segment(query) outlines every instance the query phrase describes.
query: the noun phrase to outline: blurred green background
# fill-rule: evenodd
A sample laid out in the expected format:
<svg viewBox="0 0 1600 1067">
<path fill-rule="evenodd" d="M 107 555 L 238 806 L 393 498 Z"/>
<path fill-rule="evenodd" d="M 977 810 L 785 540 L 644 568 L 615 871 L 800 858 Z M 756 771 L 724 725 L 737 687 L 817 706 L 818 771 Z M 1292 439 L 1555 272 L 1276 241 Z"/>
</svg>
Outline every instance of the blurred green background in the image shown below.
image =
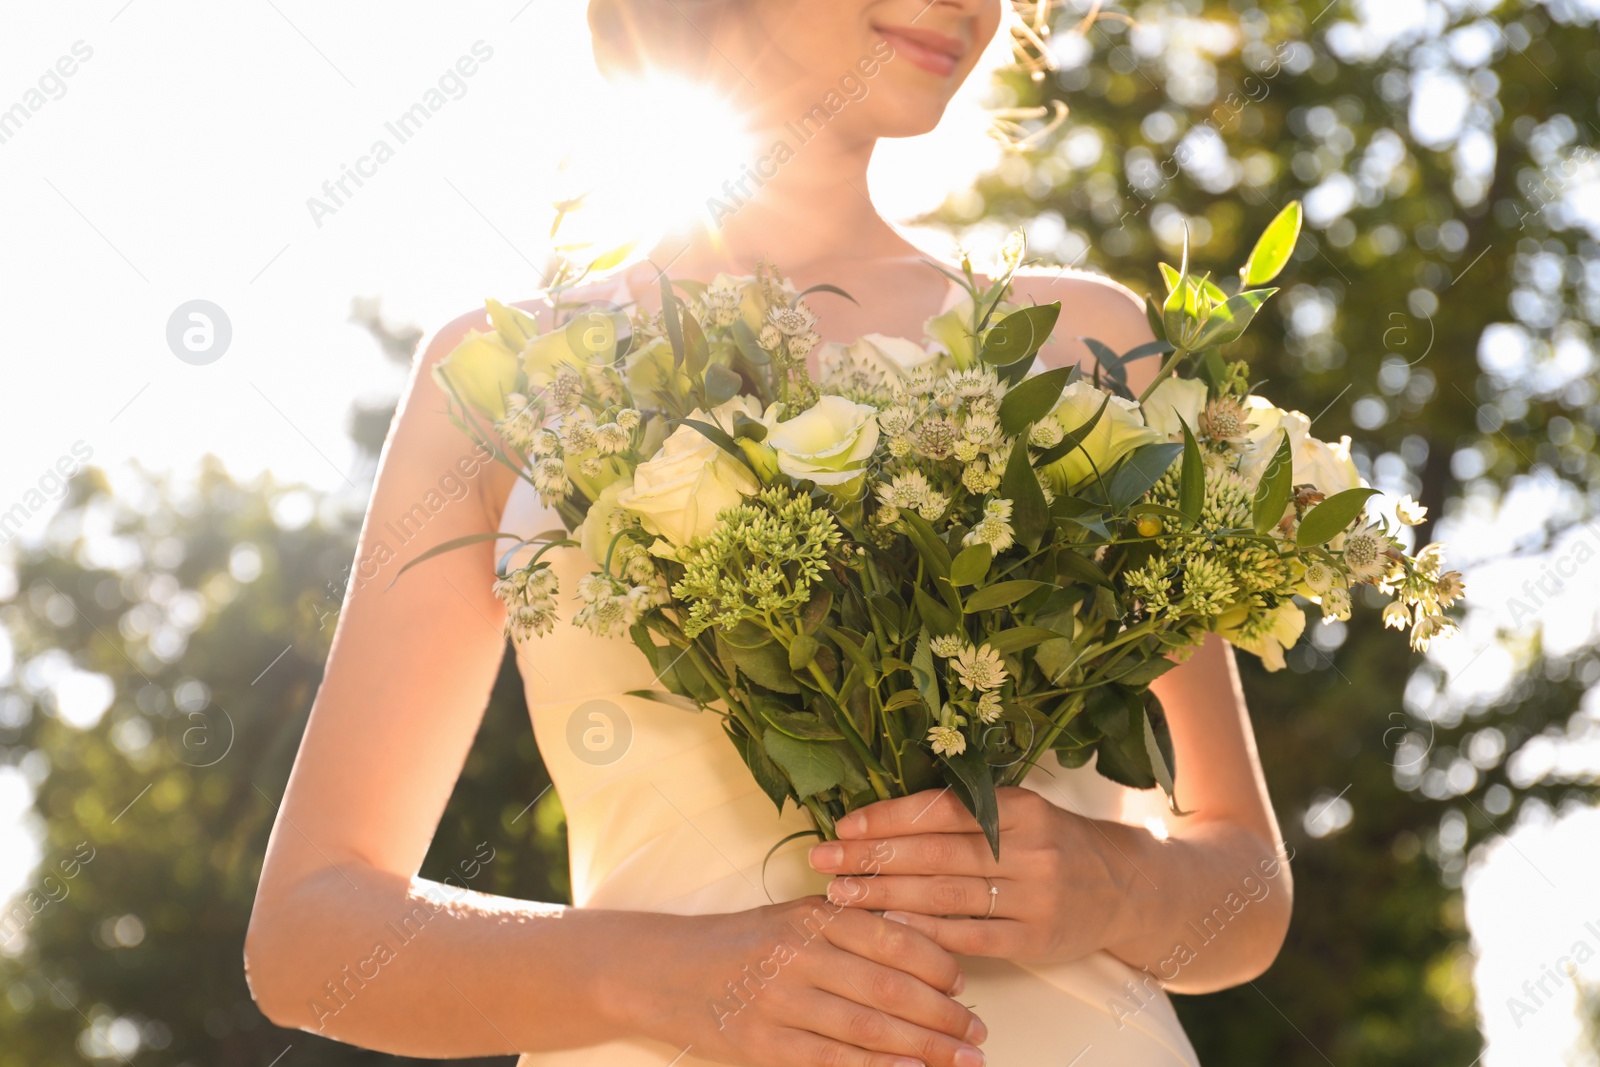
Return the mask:
<svg viewBox="0 0 1600 1067">
<path fill-rule="evenodd" d="M 1560 501 L 1512 551 L 1534 560 L 1591 515 L 1597 480 L 1594 330 L 1600 319 L 1600 210 L 1594 203 L 1600 56 L 1595 7 L 1572 2 L 1384 5 L 1363 25 L 1340 4 L 1143 3 L 1073 36 L 1074 11 L 1057 14 L 1057 72 L 1007 83 L 1018 108 L 1065 101 L 1068 119 L 948 204 L 934 220 L 974 243 L 1021 224 L 1044 261 L 1092 267 L 1148 292 L 1187 227 L 1198 264 L 1226 271 L 1287 199 L 1304 198 L 1310 222 L 1280 294 L 1250 334 L 1251 356 L 1275 401 L 1315 415 L 1318 436 L 1355 435 L 1364 472 L 1380 488 L 1415 493 L 1436 517 L 1484 515 L 1530 479 L 1549 484 Z M 0 702 L 0 756 L 34 786 L 47 874 L 88 844 L 92 876 L 73 879 L 0 947 L 0 1067 L 120 1061 L 149 1065 L 268 1065 L 292 1046 L 294 1066 L 401 1062 L 272 1026 L 253 1007 L 241 971 L 241 944 L 267 834 L 320 673 L 353 554 L 360 513 L 295 485 L 236 481 L 214 464 L 197 481 L 142 474 L 114 495 L 98 470 L 78 476 L 43 542 L 14 549 L 15 587 L 0 610 L 16 659 Z M 1482 1052 L 1461 886 L 1470 857 L 1532 805 L 1563 812 L 1594 803 L 1593 772 L 1509 775 L 1506 762 L 1531 741 L 1580 733 L 1583 694 L 1600 678 L 1600 649 L 1589 638 L 1552 653 L 1532 624 L 1502 634 L 1511 680 L 1461 705 L 1442 707 L 1443 668 L 1409 653 L 1366 604 L 1349 624 L 1316 629 L 1277 676 L 1243 663 L 1263 759 L 1296 866 L 1296 917 L 1279 962 L 1256 983 L 1212 996 L 1174 998 L 1204 1063 L 1468 1066 Z M 513 661 L 507 658 L 483 727 L 422 873 L 493 893 L 565 901 L 564 820 L 532 739 Z M 61 721 L 43 679 L 66 663 L 111 679 L 111 709 L 88 731 Z M 356 313 L 395 362 L 409 364 L 421 333 L 358 302 Z M 350 431 L 374 460 L 393 405 L 354 408 Z"/>
</svg>

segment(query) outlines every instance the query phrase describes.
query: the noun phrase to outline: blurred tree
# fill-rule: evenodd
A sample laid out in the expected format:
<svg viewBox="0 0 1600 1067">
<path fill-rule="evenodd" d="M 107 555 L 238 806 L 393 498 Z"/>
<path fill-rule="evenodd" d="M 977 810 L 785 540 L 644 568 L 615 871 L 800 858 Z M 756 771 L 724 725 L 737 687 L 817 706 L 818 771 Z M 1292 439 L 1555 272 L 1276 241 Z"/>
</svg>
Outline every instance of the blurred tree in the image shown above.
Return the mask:
<svg viewBox="0 0 1600 1067">
<path fill-rule="evenodd" d="M 140 1064 L 262 1067 L 293 1046 L 281 1067 L 409 1062 L 274 1027 L 258 1013 L 244 983 L 242 945 L 266 839 L 318 683 L 351 565 L 364 500 L 328 497 L 266 479 L 242 486 L 209 460 L 190 485 L 131 471 L 114 489 L 97 469 L 78 476 L 41 544 L 21 549 L 14 562 L 16 591 L 0 609 L 18 666 L 0 697 L 0 756 L 33 783 L 45 855 L 13 924 L 0 927 L 0 1067 L 36 1067 L 126 1060 Z M 423 875 L 479 890 L 545 900 L 567 900 L 562 812 L 537 754 L 514 660 L 505 660 L 479 737 L 433 843 Z M 356 318 L 407 363 L 420 334 L 387 329 L 372 306 Z M 365 442 L 376 450 L 393 405 L 355 418 L 355 426 L 381 425 Z"/>
<path fill-rule="evenodd" d="M 1070 106 L 1066 122 L 944 207 L 938 218 L 976 249 L 1021 224 L 1046 262 L 1093 267 L 1158 296 L 1157 259 L 1176 262 L 1186 229 L 1199 269 L 1236 269 L 1265 223 L 1290 199 L 1303 198 L 1309 223 L 1277 297 L 1249 336 L 1256 375 L 1276 402 L 1312 413 L 1318 437 L 1356 436 L 1367 478 L 1389 492 L 1410 492 L 1457 527 L 1490 521 L 1514 494 L 1539 486 L 1559 502 L 1515 551 L 1536 559 L 1589 520 L 1600 476 L 1594 328 L 1600 321 L 1600 219 L 1576 197 L 1595 182 L 1600 50 L 1594 6 L 1567 2 L 1368 4 L 1150 1 L 1078 26 L 1087 2 L 1058 13 L 1052 76 L 1012 79 L 1010 104 Z M 1502 664 L 1454 685 L 1437 660 L 1418 667 L 1368 605 L 1351 626 L 1316 627 L 1280 676 L 1245 669 L 1263 757 L 1297 871 L 1296 917 L 1278 965 L 1251 986 L 1177 1004 L 1206 1063 L 1469 1064 L 1479 1053 L 1460 885 L 1471 848 L 1510 827 L 1515 816 L 1593 802 L 1593 772 L 1517 771 L 1519 749 L 1595 732 L 1579 701 L 1600 676 L 1593 634 L 1573 650 L 1549 655 L 1531 624 L 1504 635 Z M 1475 607 L 1474 640 L 1489 644 L 1500 604 Z"/>
</svg>

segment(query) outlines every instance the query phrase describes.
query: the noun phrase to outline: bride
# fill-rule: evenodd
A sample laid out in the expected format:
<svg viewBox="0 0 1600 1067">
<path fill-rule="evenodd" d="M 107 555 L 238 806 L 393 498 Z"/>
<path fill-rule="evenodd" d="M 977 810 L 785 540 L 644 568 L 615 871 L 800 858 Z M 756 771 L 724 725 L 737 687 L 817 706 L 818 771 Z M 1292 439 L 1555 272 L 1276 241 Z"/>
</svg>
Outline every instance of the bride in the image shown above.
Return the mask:
<svg viewBox="0 0 1600 1067">
<path fill-rule="evenodd" d="M 771 845 L 809 824 L 792 804 L 777 816 L 709 712 L 686 713 L 628 694 L 658 684 L 634 645 L 563 624 L 544 636 L 519 636 L 517 651 L 537 740 L 567 815 L 574 905 L 555 906 L 455 890 L 416 876 L 476 731 L 503 651 L 503 607 L 490 588 L 499 545 L 483 542 L 432 561 L 387 590 L 388 578 L 352 585 L 267 853 L 245 949 L 252 992 L 270 1020 L 369 1048 L 425 1058 L 524 1053 L 523 1067 L 743 1064 L 753 1067 L 1013 1067 L 1108 1063 L 1131 1067 L 1198 1062 L 1165 992 L 1204 993 L 1252 980 L 1273 962 L 1292 910 L 1290 878 L 1230 652 L 1216 637 L 1154 685 L 1169 714 L 1183 817 L 1171 817 L 1160 798 L 1048 760 L 1000 797 L 1003 859 L 993 860 L 976 825 L 948 790 L 879 802 L 839 822 L 840 843 L 789 842 L 764 863 Z M 1003 22 L 1003 0 L 591 0 L 596 55 L 609 74 L 663 68 L 726 92 L 767 145 L 810 115 L 809 140 L 771 158 L 714 230 L 651 257 L 681 279 L 752 273 L 760 259 L 779 265 L 798 287 L 832 282 L 860 301 L 818 295 L 824 341 L 846 343 L 870 333 L 921 339 L 923 323 L 959 296 L 871 206 L 865 177 L 876 140 L 928 132 Z M 473 463 L 429 370 L 486 317 L 479 310 L 443 326 L 420 359 L 389 436 L 357 552 L 360 559 L 448 474 L 471 472 L 472 493 L 432 517 L 433 542 L 496 530 L 528 535 L 560 524 L 501 464 Z M 1019 274 L 1011 297 L 1019 304 L 1061 301 L 1064 326 L 1039 356 L 1044 365 L 1091 362 L 1083 335 L 1123 351 L 1151 338 L 1140 301 L 1115 282 L 1071 270 Z M 643 262 L 576 294 L 579 299 L 650 306 L 659 272 Z M 566 589 L 588 565 L 577 548 L 548 553 Z"/>
</svg>

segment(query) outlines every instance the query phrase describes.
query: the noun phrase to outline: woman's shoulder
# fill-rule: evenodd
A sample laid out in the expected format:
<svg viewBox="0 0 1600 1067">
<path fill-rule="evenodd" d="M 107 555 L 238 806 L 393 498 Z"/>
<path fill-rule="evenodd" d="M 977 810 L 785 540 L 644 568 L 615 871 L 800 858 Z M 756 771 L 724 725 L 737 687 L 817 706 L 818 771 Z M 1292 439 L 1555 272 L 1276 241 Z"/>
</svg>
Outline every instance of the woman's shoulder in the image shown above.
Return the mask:
<svg viewBox="0 0 1600 1067">
<path fill-rule="evenodd" d="M 1013 277 L 1012 300 L 1022 304 L 1061 303 L 1063 329 L 1069 330 L 1072 336 L 1094 338 L 1121 352 L 1153 339 L 1143 299 L 1127 286 L 1105 275 L 1092 271 L 1068 267 L 1064 268 L 1023 268 Z"/>
</svg>

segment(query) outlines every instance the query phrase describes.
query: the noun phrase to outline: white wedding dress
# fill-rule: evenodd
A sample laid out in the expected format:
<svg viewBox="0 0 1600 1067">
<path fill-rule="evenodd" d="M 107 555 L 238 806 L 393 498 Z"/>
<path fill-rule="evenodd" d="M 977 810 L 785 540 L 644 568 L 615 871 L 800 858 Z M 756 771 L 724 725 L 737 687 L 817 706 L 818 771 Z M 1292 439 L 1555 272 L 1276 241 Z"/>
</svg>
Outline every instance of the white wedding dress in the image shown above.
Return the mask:
<svg viewBox="0 0 1600 1067">
<path fill-rule="evenodd" d="M 577 548 L 557 548 L 545 554 L 560 578 L 562 612 L 553 632 L 518 643 L 518 658 L 538 745 L 566 814 L 573 904 L 581 908 L 638 910 L 677 914 L 726 913 L 749 909 L 825 890 L 827 876 L 811 871 L 805 858 L 814 838 L 792 840 L 770 858 L 763 880 L 762 861 L 776 841 L 811 826 L 804 811 L 787 801 L 781 816 L 753 780 L 713 712 L 686 712 L 626 692 L 657 687 L 645 658 L 628 637 L 600 638 L 570 623 L 576 579 L 591 566 Z M 983 1048 L 989 1067 L 1163 1067 L 1198 1064 L 1196 1056 L 1165 994 L 1149 991 L 1142 975 L 1104 952 L 1071 963 L 1039 965 L 976 957 L 960 958 L 969 982 L 959 998 L 982 1018 L 990 1031 Z M 1059 805 L 1085 816 L 1138 824 L 1167 814 L 1158 789 L 1145 793 L 1118 787 L 1088 768 L 1066 772 L 1049 756 L 1023 783 Z M 659 1041 L 636 1038 L 580 1049 L 524 1055 L 518 1067 L 700 1067 L 711 1062 Z M 526 536 L 561 525 L 520 478 L 508 500 L 500 530 Z M 726 990 L 706 990 L 708 1016 L 711 1002 Z"/>
</svg>

